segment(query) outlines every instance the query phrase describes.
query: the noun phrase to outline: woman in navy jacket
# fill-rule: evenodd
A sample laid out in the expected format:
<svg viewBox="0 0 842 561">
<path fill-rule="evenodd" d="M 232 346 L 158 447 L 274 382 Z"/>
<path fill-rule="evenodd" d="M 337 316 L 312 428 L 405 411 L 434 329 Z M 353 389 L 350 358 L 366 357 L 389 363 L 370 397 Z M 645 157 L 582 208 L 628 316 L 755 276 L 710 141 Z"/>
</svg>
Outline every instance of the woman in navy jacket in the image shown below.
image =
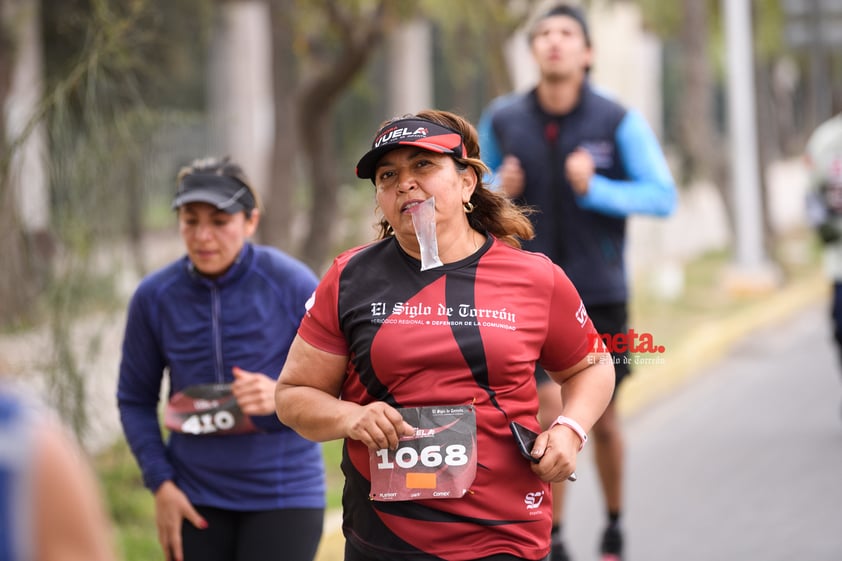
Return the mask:
<svg viewBox="0 0 842 561">
<path fill-rule="evenodd" d="M 256 229 L 260 216 L 256 196 L 239 166 L 226 160 L 198 160 L 180 172 L 174 203 L 186 255 L 142 280 L 129 305 L 117 395 L 124 432 L 143 474 L 144 483 L 154 495 L 159 540 L 168 561 L 262 559 L 312 560 L 321 536 L 325 503 L 324 469 L 319 444 L 304 439 L 278 421 L 275 412 L 274 385 L 318 278 L 304 264 L 273 248 L 247 242 Z M 164 443 L 157 408 L 166 371 L 169 379 L 163 421 L 170 434 Z"/>
</svg>

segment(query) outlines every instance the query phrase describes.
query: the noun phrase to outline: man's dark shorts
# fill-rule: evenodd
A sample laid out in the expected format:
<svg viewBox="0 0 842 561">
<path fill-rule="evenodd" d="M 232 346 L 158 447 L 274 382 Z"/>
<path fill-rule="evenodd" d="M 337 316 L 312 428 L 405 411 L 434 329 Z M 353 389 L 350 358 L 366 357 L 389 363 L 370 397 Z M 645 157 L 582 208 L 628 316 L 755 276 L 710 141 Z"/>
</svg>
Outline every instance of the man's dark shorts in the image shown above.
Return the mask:
<svg viewBox="0 0 842 561">
<path fill-rule="evenodd" d="M 594 325 L 597 332 L 601 335 L 609 334 L 628 333 L 628 316 L 627 305 L 624 301 L 619 303 L 588 306 L 587 311 Z M 631 358 L 627 348 L 624 352 L 616 352 L 612 353 L 614 359 L 616 380 L 615 387 L 615 394 L 621 383 L 631 372 Z M 537 384 L 552 381 L 540 366 L 536 364 L 535 378 Z"/>
</svg>

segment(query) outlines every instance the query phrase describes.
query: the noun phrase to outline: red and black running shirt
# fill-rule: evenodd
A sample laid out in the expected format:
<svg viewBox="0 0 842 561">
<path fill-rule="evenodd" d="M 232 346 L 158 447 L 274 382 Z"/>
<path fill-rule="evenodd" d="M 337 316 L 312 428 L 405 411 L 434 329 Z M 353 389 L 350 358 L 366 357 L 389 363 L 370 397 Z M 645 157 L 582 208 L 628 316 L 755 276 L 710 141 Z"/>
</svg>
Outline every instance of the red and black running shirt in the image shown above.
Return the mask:
<svg viewBox="0 0 842 561">
<path fill-rule="evenodd" d="M 520 456 L 507 423 L 515 420 L 537 431 L 538 403 L 533 373 L 536 361 L 549 371 L 560 371 L 582 360 L 590 350 L 588 335 L 595 332 L 577 292 L 562 270 L 543 255 L 515 249 L 490 236 L 482 248 L 468 258 L 421 272 L 420 261 L 405 253 L 393 237 L 348 251 L 337 257 L 316 290 L 298 332 L 302 338 L 322 351 L 350 356 L 340 398 L 363 405 L 379 399 L 395 407 L 474 404 L 476 412 L 478 469 L 470 490 L 463 498 L 393 502 L 370 501 L 369 452 L 359 441 L 346 440 L 342 465 L 346 480 L 343 496 L 343 526 L 346 538 L 368 555 L 385 559 L 467 560 L 503 553 L 536 560 L 548 555 L 551 518 L 551 488 L 532 473 L 528 461 Z"/>
</svg>

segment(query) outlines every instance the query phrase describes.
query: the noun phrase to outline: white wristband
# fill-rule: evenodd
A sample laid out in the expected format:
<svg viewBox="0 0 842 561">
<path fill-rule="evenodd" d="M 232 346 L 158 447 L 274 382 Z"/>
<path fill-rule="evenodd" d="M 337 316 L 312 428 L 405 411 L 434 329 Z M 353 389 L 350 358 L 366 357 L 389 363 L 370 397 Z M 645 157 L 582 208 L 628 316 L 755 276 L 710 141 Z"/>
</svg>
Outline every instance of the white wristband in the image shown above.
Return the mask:
<svg viewBox="0 0 842 561">
<path fill-rule="evenodd" d="M 558 425 L 563 425 L 574 431 L 581 441 L 579 452 L 583 449 L 588 440 L 587 434 L 579 423 L 572 419 L 564 416 L 560 416 L 550 425 L 549 430 Z"/>
</svg>

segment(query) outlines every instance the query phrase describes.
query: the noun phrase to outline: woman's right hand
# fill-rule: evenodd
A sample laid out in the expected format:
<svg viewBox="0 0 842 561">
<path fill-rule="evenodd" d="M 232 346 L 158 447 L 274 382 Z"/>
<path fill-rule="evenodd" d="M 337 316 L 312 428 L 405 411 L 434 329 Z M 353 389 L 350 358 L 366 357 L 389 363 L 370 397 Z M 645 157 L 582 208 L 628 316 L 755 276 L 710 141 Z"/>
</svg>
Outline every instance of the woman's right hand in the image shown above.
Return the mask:
<svg viewBox="0 0 842 561">
<path fill-rule="evenodd" d="M 205 519 L 197 512 L 184 493 L 171 481 L 165 481 L 154 494 L 155 498 L 156 520 L 159 541 L 164 552 L 167 561 L 183 561 L 182 537 L 181 533 L 183 520 L 186 519 L 199 529 L 206 529 L 208 525 Z"/>
<path fill-rule="evenodd" d="M 347 426 L 346 433 L 348 437 L 363 442 L 370 450 L 389 449 L 397 449 L 401 436 L 411 436 L 415 434 L 415 428 L 405 421 L 397 410 L 384 402 L 378 401 L 358 407 L 355 413 L 347 417 Z"/>
</svg>

